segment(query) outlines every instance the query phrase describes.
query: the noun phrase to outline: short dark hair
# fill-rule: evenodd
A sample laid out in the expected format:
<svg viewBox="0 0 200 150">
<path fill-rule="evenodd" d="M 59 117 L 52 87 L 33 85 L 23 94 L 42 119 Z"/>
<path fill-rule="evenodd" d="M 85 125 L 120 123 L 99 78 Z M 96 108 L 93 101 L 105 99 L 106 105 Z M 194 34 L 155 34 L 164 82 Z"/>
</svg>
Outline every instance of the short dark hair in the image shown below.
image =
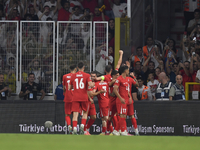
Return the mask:
<svg viewBox="0 0 200 150">
<path fill-rule="evenodd" d="M 200 9 L 196 9 L 195 8 L 194 13 L 196 12 L 200 13 Z"/>
<path fill-rule="evenodd" d="M 183 62 L 185 63 L 189 63 L 190 65 L 190 62 L 188 61 Z"/>
<path fill-rule="evenodd" d="M 0 77 L 2 74 L 4 77 L 4 74 L 0 73 Z"/>
<path fill-rule="evenodd" d="M 144 81 L 143 77 L 140 75 L 137 77 L 137 80 L 141 80 Z"/>
<path fill-rule="evenodd" d="M 107 72 L 110 72 L 112 70 L 112 66 L 111 65 L 107 65 L 105 68 L 106 73 Z"/>
<path fill-rule="evenodd" d="M 143 49 L 141 48 L 143 47 L 139 46 L 135 49 L 137 50 L 138 49 Z"/>
<path fill-rule="evenodd" d="M 76 65 L 71 65 L 70 68 L 71 72 L 72 71 L 76 68 Z"/>
<path fill-rule="evenodd" d="M 149 61 L 149 65 L 150 63 L 154 63 L 153 64 L 155 67 L 155 63 L 153 61 Z"/>
<path fill-rule="evenodd" d="M 70 4 L 70 2 L 66 0 L 61 0 L 61 5 L 63 8 L 66 3 Z"/>
<path fill-rule="evenodd" d="M 112 70 L 111 76 L 118 74 L 118 71 L 116 70 Z"/>
<path fill-rule="evenodd" d="M 175 63 L 173 64 L 172 65 L 173 68 L 175 64 L 176 65 L 178 66 L 178 63 Z"/>
<path fill-rule="evenodd" d="M 36 76 L 35 75 L 34 73 L 29 73 L 28 76 L 29 77 L 32 75 Z"/>
<path fill-rule="evenodd" d="M 96 74 L 97 76 L 97 72 L 95 71 L 93 71 L 89 74 Z"/>
<path fill-rule="evenodd" d="M 110 20 L 109 18 L 109 23 L 112 19 L 115 23 L 115 19 L 111 18 Z"/>
<path fill-rule="evenodd" d="M 84 64 L 83 62 L 79 62 L 78 64 L 78 68 L 81 69 L 83 68 Z"/>
<path fill-rule="evenodd" d="M 158 69 L 161 71 L 161 68 L 159 67 L 155 68 Z"/>
<path fill-rule="evenodd" d="M 121 66 L 119 70 L 120 70 L 120 74 L 124 73 L 126 69 L 127 71 L 128 67 L 129 66 L 123 65 L 125 66 Z"/>
</svg>

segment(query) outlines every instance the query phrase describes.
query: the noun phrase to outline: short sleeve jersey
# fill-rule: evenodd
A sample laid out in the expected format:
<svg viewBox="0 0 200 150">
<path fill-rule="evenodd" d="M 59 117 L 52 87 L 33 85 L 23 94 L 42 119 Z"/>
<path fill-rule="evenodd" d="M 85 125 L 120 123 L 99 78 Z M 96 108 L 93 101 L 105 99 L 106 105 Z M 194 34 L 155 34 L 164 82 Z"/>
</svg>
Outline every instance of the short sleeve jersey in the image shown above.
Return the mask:
<svg viewBox="0 0 200 150">
<path fill-rule="evenodd" d="M 71 79 L 72 73 L 68 73 L 70 74 L 65 74 L 63 77 L 63 88 L 64 86 L 66 90 L 64 94 L 64 102 L 72 102 L 73 90 L 68 90 L 69 84 Z"/>
<path fill-rule="evenodd" d="M 88 97 L 87 93 L 88 87 L 88 82 L 92 81 L 91 80 L 90 75 L 84 72 L 80 71 L 79 71 L 71 76 L 70 85 L 73 85 L 74 92 L 73 93 L 72 101 L 80 101 L 78 102 L 88 101 Z"/>
<path fill-rule="evenodd" d="M 37 92 L 40 92 L 42 89 L 40 85 L 34 82 L 33 83 L 31 86 L 28 82 L 24 84 L 23 83 L 21 90 L 24 94 L 28 89 L 30 92 L 30 93 L 26 95 L 25 95 L 23 99 L 26 100 L 37 100 Z"/>
<path fill-rule="evenodd" d="M 124 78 L 121 76 L 119 76 L 116 81 L 115 80 L 114 87 L 116 84 L 119 88 L 118 89 L 120 95 L 124 100 L 125 98 L 125 100 L 128 105 L 129 98 L 128 94 L 129 90 L 128 78 L 126 78 L 128 77 Z M 122 102 L 118 99 L 120 98 L 117 98 L 116 103 L 120 103 Z"/>
<path fill-rule="evenodd" d="M 132 85 L 135 85 L 136 83 L 136 82 L 133 78 L 129 77 L 127 77 L 128 79 L 129 88 L 129 92 L 132 99 L 131 88 L 132 90 Z M 133 104 L 133 101 L 132 102 Z"/>
<path fill-rule="evenodd" d="M 106 82 L 96 82 L 95 84 L 95 88 L 93 88 L 97 91 L 100 91 L 102 89 L 106 91 L 105 93 L 101 93 L 98 95 L 97 95 L 99 106 L 100 108 L 104 107 L 108 107 L 109 101 L 109 84 Z"/>
</svg>

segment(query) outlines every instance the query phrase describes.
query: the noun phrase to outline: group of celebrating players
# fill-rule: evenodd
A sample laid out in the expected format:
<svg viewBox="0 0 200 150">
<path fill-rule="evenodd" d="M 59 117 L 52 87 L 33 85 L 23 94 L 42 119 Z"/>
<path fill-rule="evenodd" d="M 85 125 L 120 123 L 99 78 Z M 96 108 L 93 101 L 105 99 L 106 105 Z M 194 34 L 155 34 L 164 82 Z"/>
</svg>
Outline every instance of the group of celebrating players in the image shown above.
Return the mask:
<svg viewBox="0 0 200 150">
<path fill-rule="evenodd" d="M 126 115 L 130 116 L 133 125 L 135 130 L 135 134 L 139 135 L 136 118 L 135 120 L 134 115 L 134 111 L 133 100 L 131 95 L 131 91 L 132 85 L 138 86 L 138 82 L 133 73 L 129 73 L 129 67 L 126 65 L 121 65 L 122 61 L 123 52 L 124 51 L 120 50 L 118 63 L 114 71 L 111 66 L 107 65 L 105 69 L 106 75 L 99 77 L 98 78 L 96 72 L 91 72 L 91 74 L 84 73 L 84 64 L 81 62 L 79 62 L 77 67 L 74 65 L 70 66 L 70 73 L 63 76 L 64 97 L 65 107 L 65 118 L 68 128 L 70 134 L 77 134 L 77 124 L 79 112 L 82 116 L 80 128 L 80 134 L 90 135 L 89 130 L 96 118 L 96 111 L 93 99 L 94 96 L 97 96 L 98 100 L 100 115 L 102 122 L 102 133 L 99 135 L 114 135 L 118 136 L 121 135 L 126 136 L 131 135 L 127 132 L 126 119 Z M 71 126 L 71 122 L 70 115 L 73 114 L 72 121 L 73 126 Z M 87 117 L 90 116 L 90 118 L 86 125 Z"/>
</svg>

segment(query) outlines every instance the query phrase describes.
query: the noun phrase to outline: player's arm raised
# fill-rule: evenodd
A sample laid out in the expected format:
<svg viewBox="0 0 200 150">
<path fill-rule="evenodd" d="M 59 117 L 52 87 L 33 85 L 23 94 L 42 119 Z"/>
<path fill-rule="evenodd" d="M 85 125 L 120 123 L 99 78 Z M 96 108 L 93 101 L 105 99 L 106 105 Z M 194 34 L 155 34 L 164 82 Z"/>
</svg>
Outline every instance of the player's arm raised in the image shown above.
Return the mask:
<svg viewBox="0 0 200 150">
<path fill-rule="evenodd" d="M 120 100 L 122 104 L 125 104 L 125 100 L 121 97 L 118 91 L 118 86 L 116 85 L 114 85 L 114 90 L 113 90 L 115 94 Z"/>
<path fill-rule="evenodd" d="M 116 66 L 116 69 L 119 69 L 121 65 L 122 62 L 123 52 L 122 50 L 119 50 L 119 58 L 118 62 Z"/>
<path fill-rule="evenodd" d="M 137 79 L 135 78 L 137 77 L 135 77 L 133 72 L 130 73 L 131 78 L 132 76 L 135 83 L 132 84 L 137 87 L 139 86 Z"/>
</svg>

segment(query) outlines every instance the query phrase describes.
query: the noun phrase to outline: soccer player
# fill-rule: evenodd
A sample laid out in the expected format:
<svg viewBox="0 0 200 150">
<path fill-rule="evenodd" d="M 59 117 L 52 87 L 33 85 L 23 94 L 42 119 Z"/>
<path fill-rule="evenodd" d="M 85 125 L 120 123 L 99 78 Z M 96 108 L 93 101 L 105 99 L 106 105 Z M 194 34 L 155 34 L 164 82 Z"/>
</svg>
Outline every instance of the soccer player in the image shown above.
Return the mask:
<svg viewBox="0 0 200 150">
<path fill-rule="evenodd" d="M 109 109 L 109 117 L 107 123 L 107 131 L 109 131 L 114 135 L 120 135 L 118 131 L 117 131 L 118 129 L 117 124 L 118 126 L 118 122 L 116 114 L 117 113 L 116 102 L 116 98 L 117 98 L 113 91 L 113 86 L 114 88 L 113 84 L 110 88 L 110 92 L 109 96 L 110 94 Z M 112 81 L 116 81 L 116 80 L 119 76 L 119 74 L 117 70 L 113 70 L 111 74 L 112 78 Z M 113 132 L 111 128 L 112 128 L 111 123 L 111 122 L 113 118 L 113 122 L 115 130 Z"/>
<path fill-rule="evenodd" d="M 128 78 L 129 87 L 129 91 L 131 99 L 131 103 L 130 101 L 127 105 L 127 114 L 131 119 L 131 121 L 133 125 L 135 130 L 135 134 L 138 135 L 139 135 L 138 129 L 137 126 L 137 122 L 134 116 L 134 109 L 133 100 L 131 95 L 132 93 L 131 94 L 132 85 L 137 86 L 138 86 L 138 83 L 136 78 L 133 73 L 130 73 L 130 76 L 126 78 Z"/>
<path fill-rule="evenodd" d="M 94 89 L 97 91 L 101 91 L 102 90 L 106 91 L 105 93 L 101 93 L 97 95 L 98 101 L 99 106 L 100 116 L 102 120 L 102 133 L 99 135 L 105 135 L 107 127 L 107 122 L 109 111 L 109 86 L 108 82 L 102 81 L 100 82 L 96 82 L 95 85 Z"/>
<path fill-rule="evenodd" d="M 97 92 L 94 91 L 96 91 L 95 86 L 92 88 L 89 87 L 88 89 L 88 93 L 89 105 L 88 116 L 90 116 L 90 118 L 87 123 L 87 124 L 84 129 L 84 134 L 86 135 L 90 135 L 89 131 L 88 131 L 89 129 L 92 125 L 96 119 L 96 110 L 95 105 L 93 99 L 93 97 L 99 95 L 100 93 L 104 93 L 107 91 L 103 90 L 103 89 Z M 94 84 L 96 83 L 94 82 L 97 77 L 97 76 L 96 72 L 91 72 L 91 79 Z"/>
<path fill-rule="evenodd" d="M 70 73 L 63 75 L 63 89 L 64 101 L 65 105 L 64 103 L 65 115 L 65 120 L 67 124 L 70 135 L 72 133 L 72 129 L 70 116 L 72 113 L 72 102 L 73 90 L 69 90 L 68 91 L 69 87 L 68 88 L 72 74 L 76 73 L 77 69 L 76 70 L 76 65 L 71 65 L 70 68 Z"/>
<path fill-rule="evenodd" d="M 78 65 L 78 72 L 72 75 L 71 78 L 69 85 L 69 90 L 73 89 L 72 104 L 73 120 L 73 134 L 77 134 L 77 125 L 78 115 L 80 111 L 80 108 L 83 112 L 83 114 L 80 127 L 80 134 L 84 134 L 84 127 L 86 123 L 87 118 L 87 114 L 89 106 L 87 91 L 89 85 L 92 89 L 94 86 L 94 85 L 91 80 L 90 75 L 86 73 L 84 73 L 85 66 L 84 66 L 83 62 L 79 62 Z"/>
<path fill-rule="evenodd" d="M 128 134 L 126 130 L 126 121 L 127 109 L 127 105 L 129 102 L 130 104 L 132 100 L 130 96 L 129 89 L 129 85 L 127 76 L 129 75 L 129 70 L 128 66 L 123 66 L 120 68 L 121 74 L 117 79 L 114 84 L 114 92 L 117 97 L 116 101 L 117 111 L 120 116 L 119 124 L 120 126 L 121 131 L 121 135 L 127 136 Z"/>
</svg>

